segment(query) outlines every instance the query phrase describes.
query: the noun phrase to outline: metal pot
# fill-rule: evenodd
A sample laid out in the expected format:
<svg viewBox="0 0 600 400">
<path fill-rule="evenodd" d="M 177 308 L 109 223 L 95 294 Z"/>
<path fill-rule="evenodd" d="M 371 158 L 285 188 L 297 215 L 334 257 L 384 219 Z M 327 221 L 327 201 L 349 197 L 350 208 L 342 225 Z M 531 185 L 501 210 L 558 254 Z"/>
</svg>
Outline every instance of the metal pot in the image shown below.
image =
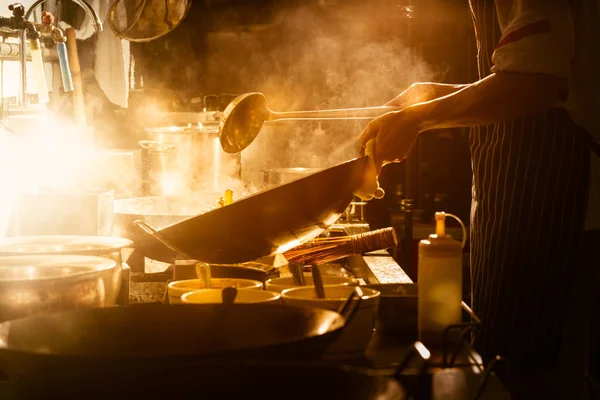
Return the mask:
<svg viewBox="0 0 600 400">
<path fill-rule="evenodd" d="M 13 256 L 44 256 L 48 259 L 53 259 L 49 256 L 61 256 L 72 255 L 100 257 L 114 261 L 118 268 L 118 275 L 108 274 L 103 276 L 104 280 L 105 304 L 113 306 L 121 296 L 119 303 L 126 302 L 128 296 L 127 283 L 120 282 L 122 270 L 128 269 L 125 262 L 131 253 L 130 248 L 134 245 L 131 240 L 119 237 L 97 236 L 68 236 L 50 235 L 48 236 L 24 236 L 8 238 L 0 241 L 0 257 Z M 127 278 L 127 273 L 123 271 L 123 277 Z M 126 293 L 119 293 L 122 288 Z"/>
<path fill-rule="evenodd" d="M 32 256 L 0 257 L 0 321 L 5 321 L 41 313 L 49 313 L 74 309 L 113 306 L 116 300 L 109 291 L 119 291 L 121 270 L 115 261 L 105 258 L 89 256 L 69 255 L 65 256 Z M 105 282 L 114 287 L 106 287 Z"/>
<path fill-rule="evenodd" d="M 227 154 L 222 150 L 219 140 L 219 132 L 218 125 L 208 123 L 204 125 L 198 122 L 191 124 L 162 126 L 145 129 L 146 140 L 140 142 L 142 153 L 143 195 L 174 195 L 191 192 L 207 191 L 222 192 L 230 186 L 231 179 L 240 180 L 240 154 Z"/>
</svg>

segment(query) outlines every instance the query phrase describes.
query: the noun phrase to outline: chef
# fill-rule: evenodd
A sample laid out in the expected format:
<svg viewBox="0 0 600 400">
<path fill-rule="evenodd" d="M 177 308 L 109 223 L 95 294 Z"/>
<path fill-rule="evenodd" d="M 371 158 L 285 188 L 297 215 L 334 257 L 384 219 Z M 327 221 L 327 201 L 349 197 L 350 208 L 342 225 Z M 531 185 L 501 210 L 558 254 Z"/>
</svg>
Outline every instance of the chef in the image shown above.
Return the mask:
<svg viewBox="0 0 600 400">
<path fill-rule="evenodd" d="M 498 354 L 509 360 L 510 372 L 507 382 L 517 399 L 590 398 L 585 382 L 591 313 L 600 270 L 600 257 L 592 257 L 592 251 L 600 247 L 600 160 L 597 153 L 600 128 L 598 41 L 598 6 L 595 0 L 469 0 L 476 33 L 480 81 L 463 85 L 416 83 L 387 104 L 404 108 L 372 120 L 359 137 L 363 144 L 375 137 L 374 153 L 378 171 L 386 163 L 402 161 L 408 155 L 419 135 L 426 131 L 440 128 L 471 127 L 470 144 L 473 179 L 471 225 L 471 260 L 472 306 L 483 322 L 481 332 L 475 339 L 476 348 L 487 361 Z"/>
</svg>

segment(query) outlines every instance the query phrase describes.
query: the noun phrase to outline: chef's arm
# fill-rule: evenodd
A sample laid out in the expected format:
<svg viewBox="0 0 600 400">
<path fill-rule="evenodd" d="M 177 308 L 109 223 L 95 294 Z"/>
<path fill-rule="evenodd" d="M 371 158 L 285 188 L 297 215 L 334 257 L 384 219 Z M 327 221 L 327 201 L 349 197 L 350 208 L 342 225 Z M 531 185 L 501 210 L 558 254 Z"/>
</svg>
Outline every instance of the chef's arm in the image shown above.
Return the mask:
<svg viewBox="0 0 600 400">
<path fill-rule="evenodd" d="M 453 93 L 469 85 L 466 84 L 447 84 L 431 82 L 416 82 L 409 87 L 392 100 L 384 105 L 403 108 L 419 103 L 433 100 Z"/>
<path fill-rule="evenodd" d="M 566 98 L 568 91 L 568 85 L 566 79 L 544 74 L 501 72 L 497 72 L 483 79 L 446 96 L 410 106 L 405 111 L 417 116 L 419 121 L 418 128 L 420 132 L 433 129 L 474 126 L 491 124 L 516 118 L 535 113 L 561 104 Z"/>
</svg>

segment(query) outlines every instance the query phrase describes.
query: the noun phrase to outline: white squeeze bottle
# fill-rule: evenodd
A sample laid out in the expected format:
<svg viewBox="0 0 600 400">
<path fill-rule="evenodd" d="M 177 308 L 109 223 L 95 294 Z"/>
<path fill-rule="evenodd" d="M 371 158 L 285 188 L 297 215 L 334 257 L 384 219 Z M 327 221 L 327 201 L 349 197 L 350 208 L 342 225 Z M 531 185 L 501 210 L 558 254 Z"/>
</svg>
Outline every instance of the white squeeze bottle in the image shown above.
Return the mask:
<svg viewBox="0 0 600 400">
<path fill-rule="evenodd" d="M 428 238 L 420 241 L 418 251 L 418 324 L 419 340 L 428 345 L 442 344 L 443 332 L 449 325 L 461 323 L 462 281 L 462 254 L 464 245 L 466 241 L 466 230 L 461 220 L 456 216 L 442 212 L 435 212 L 436 230 L 435 234 L 430 234 Z M 463 241 L 459 242 L 446 233 L 445 226 L 446 215 L 452 217 L 460 222 L 463 232 Z"/>
</svg>

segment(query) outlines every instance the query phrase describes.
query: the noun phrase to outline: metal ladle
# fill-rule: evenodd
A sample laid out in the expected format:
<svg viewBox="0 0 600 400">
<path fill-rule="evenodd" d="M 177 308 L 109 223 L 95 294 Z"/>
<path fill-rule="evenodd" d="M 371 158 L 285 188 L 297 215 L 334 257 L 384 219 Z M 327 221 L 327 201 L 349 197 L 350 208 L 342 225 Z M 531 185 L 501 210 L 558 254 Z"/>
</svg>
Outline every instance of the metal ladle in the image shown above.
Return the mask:
<svg viewBox="0 0 600 400">
<path fill-rule="evenodd" d="M 266 97 L 262 93 L 254 92 L 241 95 L 232 100 L 223 112 L 220 122 L 220 140 L 223 150 L 228 153 L 238 153 L 251 144 L 260 131 L 264 122 L 283 120 L 337 120 L 362 119 L 369 120 L 389 112 L 401 110 L 400 108 L 384 106 L 375 107 L 321 110 L 306 111 L 274 112 L 267 107 Z"/>
</svg>

